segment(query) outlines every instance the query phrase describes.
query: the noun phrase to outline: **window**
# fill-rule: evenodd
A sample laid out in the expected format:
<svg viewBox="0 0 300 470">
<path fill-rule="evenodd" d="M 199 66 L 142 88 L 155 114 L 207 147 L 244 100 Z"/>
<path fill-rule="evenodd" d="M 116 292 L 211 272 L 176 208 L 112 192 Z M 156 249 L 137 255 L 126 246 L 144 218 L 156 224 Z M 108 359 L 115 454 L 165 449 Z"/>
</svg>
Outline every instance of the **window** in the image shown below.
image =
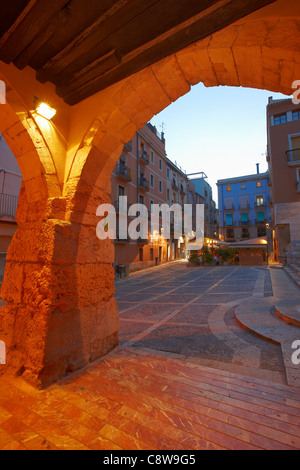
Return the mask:
<svg viewBox="0 0 300 470">
<path fill-rule="evenodd" d="M 233 226 L 233 214 L 227 214 L 226 217 L 226 226 Z"/>
<path fill-rule="evenodd" d="M 265 222 L 265 213 L 263 212 L 257 212 L 257 222 Z"/>
<path fill-rule="evenodd" d="M 162 165 L 162 161 L 163 160 L 159 159 L 159 170 L 162 171 L 163 163 Z"/>
<path fill-rule="evenodd" d="M 226 190 L 227 192 L 231 192 L 232 189 L 231 186 L 227 186 Z"/>
<path fill-rule="evenodd" d="M 285 113 L 283 114 L 282 114 L 274 116 L 274 125 L 278 125 L 282 124 L 287 123 L 287 114 Z"/>
<path fill-rule="evenodd" d="M 167 189 L 167 199 L 169 202 L 170 198 L 170 191 L 171 190 Z"/>
<path fill-rule="evenodd" d="M 258 196 L 256 196 L 256 201 L 255 203 L 256 207 L 263 207 L 264 205 L 264 196 L 260 195 Z"/>
<path fill-rule="evenodd" d="M 243 239 L 247 239 L 250 238 L 249 229 L 245 228 L 243 228 L 242 231 L 242 237 Z"/>
<path fill-rule="evenodd" d="M 139 204 L 144 204 L 144 197 L 141 195 L 139 195 Z"/>
<path fill-rule="evenodd" d="M 239 199 L 239 205 L 240 209 L 248 209 L 249 204 L 248 200 L 248 196 L 241 196 Z"/>
<path fill-rule="evenodd" d="M 167 178 L 170 178 L 170 168 L 167 168 Z"/>
<path fill-rule="evenodd" d="M 150 213 L 152 214 L 153 213 L 154 205 L 154 201 L 152 200 L 150 200 Z"/>
<path fill-rule="evenodd" d="M 139 261 L 142 262 L 143 260 L 143 248 L 140 248 L 139 251 Z"/>
<path fill-rule="evenodd" d="M 234 203 L 233 198 L 225 198 L 224 202 L 225 204 L 225 210 L 233 210 L 234 208 Z"/>
<path fill-rule="evenodd" d="M 257 182 L 256 185 L 257 188 L 261 188 L 262 186 L 262 182 Z"/>
<path fill-rule="evenodd" d="M 262 237 L 266 236 L 266 228 L 264 227 L 258 227 L 257 231 L 258 235 L 258 237 Z"/>
<path fill-rule="evenodd" d="M 125 188 L 121 186 L 119 186 L 118 189 L 118 197 L 125 196 Z"/>
<path fill-rule="evenodd" d="M 240 188 L 242 190 L 246 190 L 247 188 L 247 187 L 246 183 L 241 183 Z"/>
<path fill-rule="evenodd" d="M 298 111 L 293 111 L 292 115 L 293 121 L 298 120 L 300 120 L 300 110 Z"/>
<path fill-rule="evenodd" d="M 150 248 L 150 261 L 153 261 L 154 259 L 154 252 L 153 248 Z"/>
<path fill-rule="evenodd" d="M 150 153 L 150 160 L 153 165 L 155 162 L 154 152 L 151 150 Z"/>
<path fill-rule="evenodd" d="M 234 239 L 234 230 L 232 229 L 228 229 L 226 232 L 226 238 L 229 239 Z"/>
<path fill-rule="evenodd" d="M 162 181 L 159 181 L 159 192 L 162 193 L 163 191 L 163 185 Z"/>
<path fill-rule="evenodd" d="M 150 184 L 151 188 L 154 188 L 154 183 L 155 185 L 154 180 L 154 176 L 152 173 L 150 176 Z"/>
<path fill-rule="evenodd" d="M 247 213 L 242 213 L 241 216 L 241 224 L 244 225 L 248 225 L 249 221 L 249 214 Z"/>
</svg>

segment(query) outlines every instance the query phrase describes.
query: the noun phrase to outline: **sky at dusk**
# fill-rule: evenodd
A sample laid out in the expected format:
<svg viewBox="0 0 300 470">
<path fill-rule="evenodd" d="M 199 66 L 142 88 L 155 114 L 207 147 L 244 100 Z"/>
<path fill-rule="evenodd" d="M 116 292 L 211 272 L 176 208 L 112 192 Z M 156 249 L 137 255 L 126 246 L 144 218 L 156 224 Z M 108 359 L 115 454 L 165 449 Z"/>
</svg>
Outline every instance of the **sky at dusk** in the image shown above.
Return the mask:
<svg viewBox="0 0 300 470">
<path fill-rule="evenodd" d="M 261 172 L 267 171 L 267 164 L 265 156 L 267 144 L 266 121 L 266 108 L 270 95 L 277 99 L 287 98 L 289 97 L 267 91 L 243 88 L 223 87 L 205 88 L 202 83 L 193 87 L 189 93 L 178 100 L 152 119 L 151 123 L 161 132 L 162 121 L 165 125 L 166 150 L 168 158 L 183 168 L 188 173 L 205 172 L 208 177 L 208 182 L 212 186 L 214 198 L 217 203 L 217 180 L 256 173 L 256 164 L 260 163 Z"/>
</svg>

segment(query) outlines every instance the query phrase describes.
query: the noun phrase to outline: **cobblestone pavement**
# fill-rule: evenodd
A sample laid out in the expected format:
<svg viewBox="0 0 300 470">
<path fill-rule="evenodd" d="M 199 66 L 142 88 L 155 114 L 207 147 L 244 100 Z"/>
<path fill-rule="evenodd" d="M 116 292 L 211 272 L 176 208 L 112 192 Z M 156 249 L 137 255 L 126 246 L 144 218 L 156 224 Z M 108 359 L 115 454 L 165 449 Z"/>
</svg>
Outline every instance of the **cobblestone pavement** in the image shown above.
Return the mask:
<svg viewBox="0 0 300 470">
<path fill-rule="evenodd" d="M 254 268 L 230 266 L 226 267 L 199 267 L 187 268 L 185 262 L 177 262 L 134 274 L 128 278 L 116 281 L 116 295 L 120 311 L 120 344 L 129 347 L 150 349 L 160 355 L 170 355 L 194 363 L 282 383 L 286 383 L 284 364 L 280 346 L 265 341 L 242 329 L 237 323 L 234 316 L 237 306 L 247 298 L 254 296 L 269 297 L 273 295 L 272 280 L 269 267 Z"/>
</svg>

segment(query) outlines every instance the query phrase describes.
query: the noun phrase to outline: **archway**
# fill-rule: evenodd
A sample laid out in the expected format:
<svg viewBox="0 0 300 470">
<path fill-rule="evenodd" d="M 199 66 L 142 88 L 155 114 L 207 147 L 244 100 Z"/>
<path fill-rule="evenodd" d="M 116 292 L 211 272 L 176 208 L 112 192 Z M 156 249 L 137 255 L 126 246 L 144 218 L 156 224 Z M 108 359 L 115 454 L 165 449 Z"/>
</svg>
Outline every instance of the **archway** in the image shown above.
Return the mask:
<svg viewBox="0 0 300 470">
<path fill-rule="evenodd" d="M 207 86 L 229 85 L 268 89 L 290 95 L 292 82 L 300 77 L 300 47 L 298 42 L 300 14 L 298 5 L 292 17 L 283 15 L 286 4 L 280 1 L 179 52 L 168 57 L 67 110 L 67 144 L 65 150 L 56 154 L 45 136 L 47 132 L 27 122 L 25 131 L 30 135 L 36 132 L 47 145 L 40 145 L 39 139 L 31 151 L 38 155 L 32 168 L 20 159 L 20 165 L 25 181 L 18 214 L 19 229 L 9 252 L 9 262 L 2 293 L 7 303 L 2 312 L 2 336 L 7 340 L 11 367 L 36 387 L 44 386 L 104 354 L 117 344 L 118 314 L 114 299 L 113 272 L 111 266 L 113 259 L 113 249 L 110 242 L 100 242 L 96 237 L 96 207 L 103 202 L 109 202 L 110 176 L 124 146 L 145 123 L 175 100 L 187 93 L 193 85 L 202 82 Z M 9 141 L 13 151 L 19 154 L 18 145 L 21 141 L 18 121 L 11 117 L 11 125 L 4 134 L 9 139 L 17 136 L 14 143 Z M 24 246 L 27 254 L 24 260 Z"/>
</svg>

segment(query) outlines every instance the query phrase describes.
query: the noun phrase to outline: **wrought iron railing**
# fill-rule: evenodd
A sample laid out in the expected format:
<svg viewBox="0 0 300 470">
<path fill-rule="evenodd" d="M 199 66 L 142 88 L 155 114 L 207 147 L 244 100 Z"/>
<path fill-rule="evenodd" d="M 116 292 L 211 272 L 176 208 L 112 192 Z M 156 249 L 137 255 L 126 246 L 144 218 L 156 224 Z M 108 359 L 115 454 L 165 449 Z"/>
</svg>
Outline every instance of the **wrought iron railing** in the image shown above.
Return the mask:
<svg viewBox="0 0 300 470">
<path fill-rule="evenodd" d="M 10 217 L 15 218 L 15 216 L 18 204 L 18 198 L 19 197 L 6 194 L 0 194 L 0 217 Z"/>
<path fill-rule="evenodd" d="M 300 149 L 294 149 L 286 152 L 288 159 L 288 161 L 289 163 L 298 162 L 300 161 Z"/>
</svg>

